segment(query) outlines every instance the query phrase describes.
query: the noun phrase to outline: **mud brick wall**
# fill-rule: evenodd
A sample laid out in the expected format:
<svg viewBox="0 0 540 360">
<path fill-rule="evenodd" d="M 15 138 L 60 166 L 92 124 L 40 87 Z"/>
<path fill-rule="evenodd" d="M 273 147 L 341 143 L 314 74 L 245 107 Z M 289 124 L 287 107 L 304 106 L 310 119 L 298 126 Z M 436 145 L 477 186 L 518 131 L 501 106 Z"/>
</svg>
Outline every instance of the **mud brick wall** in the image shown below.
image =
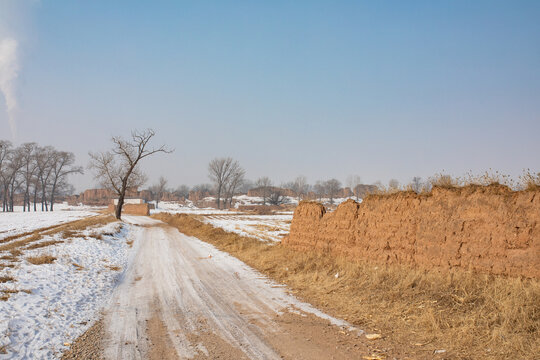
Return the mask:
<svg viewBox="0 0 540 360">
<path fill-rule="evenodd" d="M 328 213 L 322 205 L 314 202 L 302 202 L 295 210 L 289 237 L 283 240 L 284 245 L 300 250 L 316 249 L 321 251 L 380 264 L 402 264 L 425 268 L 449 268 L 456 267 L 495 274 L 540 278 L 540 191 L 524 191 L 514 192 L 503 186 L 493 185 L 489 186 L 471 186 L 453 189 L 434 188 L 430 194 L 418 195 L 412 192 L 404 192 L 391 195 L 371 195 L 360 204 L 350 200 L 340 205 L 334 212 Z"/>
</svg>

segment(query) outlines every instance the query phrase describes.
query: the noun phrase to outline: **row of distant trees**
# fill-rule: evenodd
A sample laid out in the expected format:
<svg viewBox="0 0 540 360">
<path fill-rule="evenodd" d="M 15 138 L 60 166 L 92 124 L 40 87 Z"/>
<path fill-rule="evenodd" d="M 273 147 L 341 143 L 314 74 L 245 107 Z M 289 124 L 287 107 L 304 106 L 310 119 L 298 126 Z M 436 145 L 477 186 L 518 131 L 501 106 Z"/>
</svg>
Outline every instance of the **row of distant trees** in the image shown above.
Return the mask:
<svg viewBox="0 0 540 360">
<path fill-rule="evenodd" d="M 15 195 L 23 195 L 23 211 L 37 211 L 39 203 L 42 211 L 54 211 L 54 200 L 59 196 L 72 193 L 74 187 L 68 183 L 68 175 L 83 172 L 82 167 L 76 166 L 74 154 L 70 152 L 60 151 L 51 146 L 41 146 L 35 143 L 26 143 L 14 148 L 10 141 L 0 140 L 0 197 L 2 205 L 2 211 L 6 212 L 14 210 Z"/>
<path fill-rule="evenodd" d="M 169 189 L 165 178 L 161 177 L 158 182 L 149 188 L 157 204 L 165 192 L 169 192 L 179 197 L 188 198 L 190 192 L 210 193 L 216 197 L 216 207 L 221 208 L 231 207 L 233 196 L 239 193 L 245 193 L 252 189 L 257 189 L 263 201 L 263 205 L 280 205 L 287 201 L 286 195 L 292 193 L 299 200 L 303 199 L 308 195 L 315 196 L 319 199 L 328 198 L 331 204 L 338 197 L 344 185 L 337 179 L 320 180 L 313 184 L 309 184 L 305 176 L 299 176 L 292 181 L 277 185 L 267 176 L 261 177 L 255 181 L 250 180 L 245 177 L 246 172 L 237 161 L 230 157 L 212 159 L 208 165 L 208 174 L 211 184 L 199 184 L 192 187 L 181 185 L 175 189 Z M 361 193 L 361 178 L 357 174 L 347 177 L 346 186 L 350 188 L 358 200 Z M 389 185 L 400 187 L 393 179 Z M 384 188 L 379 183 L 378 188 Z M 419 182 L 419 177 L 414 179 Z M 422 185 L 418 185 L 419 190 Z"/>
</svg>

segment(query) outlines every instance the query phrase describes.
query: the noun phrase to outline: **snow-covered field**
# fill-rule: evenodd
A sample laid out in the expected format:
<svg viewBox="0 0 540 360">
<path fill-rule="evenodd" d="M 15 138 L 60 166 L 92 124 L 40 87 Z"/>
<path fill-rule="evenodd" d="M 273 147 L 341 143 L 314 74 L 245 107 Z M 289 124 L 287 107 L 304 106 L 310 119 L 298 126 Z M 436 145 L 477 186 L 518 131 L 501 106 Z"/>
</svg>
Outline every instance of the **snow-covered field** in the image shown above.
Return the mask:
<svg viewBox="0 0 540 360">
<path fill-rule="evenodd" d="M 54 212 L 44 212 L 40 211 L 34 212 L 23 212 L 21 207 L 15 207 L 14 212 L 0 212 L 0 240 L 7 237 L 32 231 L 37 229 L 51 226 L 95 215 L 98 208 L 79 206 L 69 206 L 62 204 L 55 204 Z"/>
<path fill-rule="evenodd" d="M 253 237 L 265 241 L 273 241 L 277 242 L 281 241 L 282 237 L 289 233 L 290 226 L 292 219 L 292 214 L 266 215 L 257 215 L 226 214 L 222 215 L 211 215 L 201 216 L 204 222 L 208 223 L 216 227 L 220 227 L 229 232 L 233 232 L 243 236 Z"/>
<path fill-rule="evenodd" d="M 0 359 L 50 359 L 59 358 L 66 347 L 91 326 L 98 312 L 109 298 L 115 284 L 122 275 L 128 261 L 130 246 L 128 245 L 130 225 L 114 222 L 107 225 L 81 231 L 71 238 L 62 240 L 61 233 L 44 237 L 39 242 L 58 240 L 64 242 L 31 250 L 24 250 L 23 254 L 10 261 L 11 267 L 0 268 L 0 278 L 8 281 L 0 281 L 0 296 L 9 295 L 8 299 L 0 300 Z M 26 260 L 31 256 L 50 255 L 57 259 L 51 263 L 34 265 Z M 0 261 L 7 265 L 9 252 L 0 253 Z"/>
<path fill-rule="evenodd" d="M 153 213 L 165 212 L 170 213 L 182 213 L 196 215 L 203 221 L 216 227 L 220 227 L 229 232 L 233 232 L 242 235 L 256 238 L 262 241 L 267 241 L 280 242 L 283 236 L 289 233 L 290 224 L 292 220 L 292 211 L 269 215 L 258 215 L 240 212 L 233 210 L 219 210 L 211 208 L 203 209 L 196 208 L 190 203 L 184 205 L 173 202 L 160 202 L 158 209 L 150 211 Z"/>
</svg>

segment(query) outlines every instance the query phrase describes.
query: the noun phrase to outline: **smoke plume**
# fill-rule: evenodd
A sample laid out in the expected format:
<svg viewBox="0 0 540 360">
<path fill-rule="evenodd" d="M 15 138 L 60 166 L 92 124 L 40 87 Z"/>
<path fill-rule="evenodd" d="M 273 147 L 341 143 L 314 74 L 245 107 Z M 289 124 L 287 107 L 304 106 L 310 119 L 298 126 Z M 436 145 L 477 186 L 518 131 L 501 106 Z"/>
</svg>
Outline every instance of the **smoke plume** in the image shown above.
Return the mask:
<svg viewBox="0 0 540 360">
<path fill-rule="evenodd" d="M 0 41 L 0 91 L 3 95 L 5 100 L 8 118 L 13 138 L 15 138 L 16 134 L 15 111 L 17 107 L 17 101 L 15 93 L 15 80 L 17 79 L 19 70 L 19 65 L 17 57 L 17 50 L 18 44 L 16 40 L 12 38 L 6 38 Z"/>
</svg>

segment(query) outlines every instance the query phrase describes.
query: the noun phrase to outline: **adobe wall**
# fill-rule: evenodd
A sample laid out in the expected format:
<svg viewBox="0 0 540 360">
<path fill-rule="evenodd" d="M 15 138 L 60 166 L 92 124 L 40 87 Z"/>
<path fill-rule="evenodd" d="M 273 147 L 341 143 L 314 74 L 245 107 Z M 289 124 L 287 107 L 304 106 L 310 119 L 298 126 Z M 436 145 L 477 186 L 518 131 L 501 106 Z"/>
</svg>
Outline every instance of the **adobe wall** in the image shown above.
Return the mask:
<svg viewBox="0 0 540 360">
<path fill-rule="evenodd" d="M 122 207 L 122 214 L 133 215 L 147 216 L 150 215 L 150 209 L 149 204 L 143 203 L 145 204 L 124 204 Z M 108 209 L 108 211 L 114 213 L 115 211 L 115 205 L 111 204 L 109 204 Z"/>
<path fill-rule="evenodd" d="M 430 195 L 418 195 L 413 192 L 404 192 L 392 195 L 372 195 L 359 204 L 351 200 L 340 205 L 334 212 L 328 213 L 322 205 L 314 202 L 302 202 L 295 211 L 289 237 L 283 240 L 284 245 L 301 250 L 314 249 L 381 264 L 390 263 L 411 265 L 423 268 L 446 268 L 457 267 L 496 274 L 517 275 L 540 278 L 540 191 L 529 191 L 513 192 L 502 186 L 470 186 L 465 188 L 451 189 L 434 188 Z"/>
</svg>

